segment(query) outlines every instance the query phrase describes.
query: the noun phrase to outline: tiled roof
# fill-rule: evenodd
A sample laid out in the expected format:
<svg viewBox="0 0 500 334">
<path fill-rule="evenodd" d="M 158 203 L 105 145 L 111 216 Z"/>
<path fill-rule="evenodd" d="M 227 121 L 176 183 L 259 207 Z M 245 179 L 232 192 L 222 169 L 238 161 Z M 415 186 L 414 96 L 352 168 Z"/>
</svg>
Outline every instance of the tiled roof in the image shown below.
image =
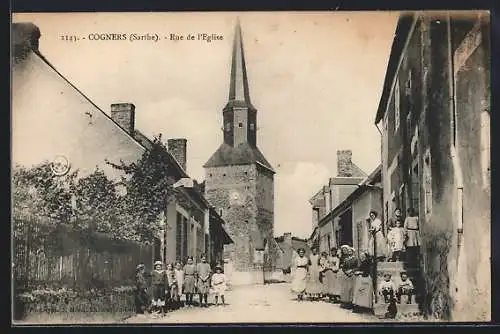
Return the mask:
<svg viewBox="0 0 500 334">
<path fill-rule="evenodd" d="M 247 143 L 243 143 L 235 147 L 233 147 L 225 143 L 223 143 L 207 162 L 203 167 L 215 167 L 235 165 L 243 165 L 256 163 L 260 164 L 274 173 L 274 171 L 271 165 L 257 147 L 252 147 Z"/>
</svg>

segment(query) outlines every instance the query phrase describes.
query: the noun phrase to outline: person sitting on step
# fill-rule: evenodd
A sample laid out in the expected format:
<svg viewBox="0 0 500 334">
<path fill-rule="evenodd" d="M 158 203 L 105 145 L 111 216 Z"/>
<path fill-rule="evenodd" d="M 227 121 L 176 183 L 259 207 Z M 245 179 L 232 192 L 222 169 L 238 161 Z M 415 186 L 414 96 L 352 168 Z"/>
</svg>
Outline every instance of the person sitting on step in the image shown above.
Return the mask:
<svg viewBox="0 0 500 334">
<path fill-rule="evenodd" d="M 379 294 L 383 297 L 386 304 L 391 302 L 391 301 L 395 299 L 396 295 L 396 288 L 391 278 L 391 274 L 387 273 L 386 273 L 383 280 L 380 284 L 379 289 Z"/>
<path fill-rule="evenodd" d="M 401 303 L 401 297 L 403 296 L 407 296 L 407 304 L 411 304 L 412 300 L 412 296 L 414 295 L 414 287 L 406 272 L 401 272 L 400 277 L 401 277 L 401 281 L 398 287 L 397 292 L 397 297 L 398 303 Z"/>
</svg>

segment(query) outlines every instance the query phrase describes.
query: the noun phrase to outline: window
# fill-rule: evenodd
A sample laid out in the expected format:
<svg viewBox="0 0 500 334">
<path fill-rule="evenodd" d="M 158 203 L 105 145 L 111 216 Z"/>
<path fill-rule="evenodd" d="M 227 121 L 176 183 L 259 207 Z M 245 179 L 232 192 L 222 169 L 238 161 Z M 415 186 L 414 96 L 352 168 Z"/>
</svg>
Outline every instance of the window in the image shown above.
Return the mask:
<svg viewBox="0 0 500 334">
<path fill-rule="evenodd" d="M 182 222 L 183 220 L 182 226 L 183 224 L 182 249 L 182 254 L 183 258 L 185 258 L 189 255 L 188 252 L 188 223 L 187 219 L 183 216 L 182 217 Z"/>
<path fill-rule="evenodd" d="M 256 124 L 252 123 L 250 125 L 250 130 L 253 130 L 251 131 L 255 130 L 255 125 Z"/>
<path fill-rule="evenodd" d="M 243 123 L 239 122 L 241 123 L 238 123 L 238 127 L 241 128 L 243 127 Z"/>
<path fill-rule="evenodd" d="M 418 164 L 418 160 L 414 160 L 412 164 L 411 175 L 411 206 L 417 213 L 419 210 L 419 203 L 420 185 L 418 175 L 418 170 L 419 166 Z"/>
<path fill-rule="evenodd" d="M 223 210 L 221 207 L 219 210 L 219 215 L 222 216 L 223 214 Z"/>
<path fill-rule="evenodd" d="M 226 129 L 226 131 L 230 131 L 231 125 L 231 123 L 226 123 L 225 131 Z"/>
<path fill-rule="evenodd" d="M 425 208 L 425 212 L 426 216 L 431 214 L 432 210 L 432 177 L 431 160 L 430 151 L 428 148 L 424 156 L 424 167 L 423 171 L 425 196 L 424 198 Z"/>
<path fill-rule="evenodd" d="M 405 197 L 406 185 L 403 183 L 400 188 L 399 191 L 399 207 L 403 214 L 406 210 L 406 208 Z"/>
<path fill-rule="evenodd" d="M 406 83 L 406 95 L 411 96 L 412 82 L 412 70 L 410 69 L 408 73 L 408 77 Z"/>
<path fill-rule="evenodd" d="M 395 109 L 394 107 L 395 113 L 395 123 L 394 132 L 397 132 L 399 128 L 400 122 L 400 96 L 399 79 L 396 80 L 395 91 L 395 99 L 394 97 L 395 103 Z"/>
</svg>

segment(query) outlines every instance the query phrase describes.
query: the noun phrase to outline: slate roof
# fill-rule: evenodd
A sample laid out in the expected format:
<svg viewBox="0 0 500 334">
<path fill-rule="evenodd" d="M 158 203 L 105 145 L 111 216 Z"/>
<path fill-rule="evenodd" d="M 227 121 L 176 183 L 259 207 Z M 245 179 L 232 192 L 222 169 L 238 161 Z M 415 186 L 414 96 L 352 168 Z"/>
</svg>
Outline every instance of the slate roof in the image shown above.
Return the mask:
<svg viewBox="0 0 500 334">
<path fill-rule="evenodd" d="M 242 143 L 235 147 L 233 147 L 225 143 L 223 143 L 211 157 L 203 167 L 207 168 L 210 167 L 215 167 L 235 165 L 245 165 L 257 163 L 274 173 L 275 172 L 270 163 L 266 159 L 262 153 L 257 147 L 253 147 L 247 143 Z"/>
</svg>

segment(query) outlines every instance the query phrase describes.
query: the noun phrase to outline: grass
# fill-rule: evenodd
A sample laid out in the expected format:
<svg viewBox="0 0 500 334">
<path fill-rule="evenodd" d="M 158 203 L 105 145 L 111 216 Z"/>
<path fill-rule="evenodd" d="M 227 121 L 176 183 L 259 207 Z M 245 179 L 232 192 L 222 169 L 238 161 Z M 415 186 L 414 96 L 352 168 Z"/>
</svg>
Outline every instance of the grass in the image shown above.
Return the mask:
<svg viewBox="0 0 500 334">
<path fill-rule="evenodd" d="M 122 322 L 133 314 L 129 312 L 125 313 L 95 312 L 72 312 L 68 313 L 32 313 L 26 316 L 23 320 L 13 321 L 13 325 L 49 324 L 90 324 L 94 323 L 103 324 L 114 324 Z"/>
</svg>

